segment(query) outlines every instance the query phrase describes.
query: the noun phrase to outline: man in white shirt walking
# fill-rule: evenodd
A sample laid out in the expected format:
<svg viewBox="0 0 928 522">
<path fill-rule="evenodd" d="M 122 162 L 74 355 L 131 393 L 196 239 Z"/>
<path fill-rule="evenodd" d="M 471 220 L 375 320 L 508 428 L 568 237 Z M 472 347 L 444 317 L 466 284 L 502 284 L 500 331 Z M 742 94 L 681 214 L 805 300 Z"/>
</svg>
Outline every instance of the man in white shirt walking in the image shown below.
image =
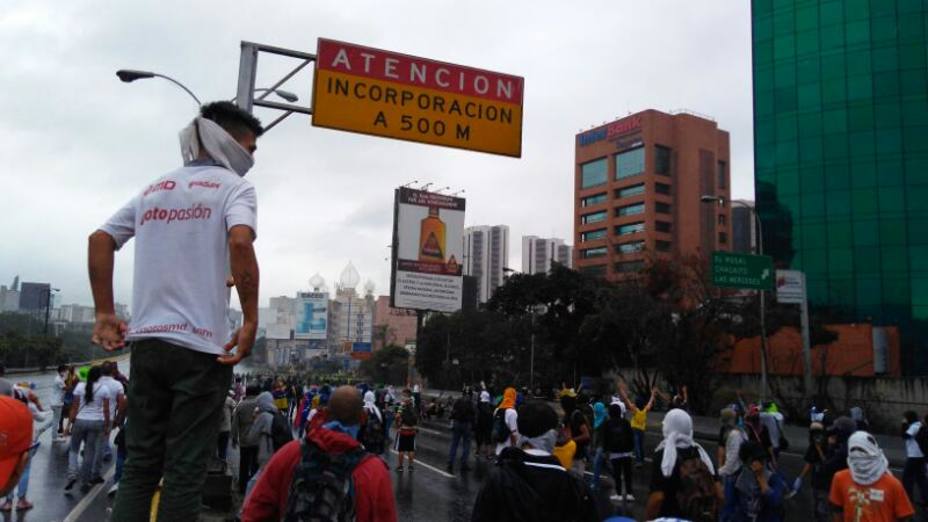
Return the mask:
<svg viewBox="0 0 928 522">
<path fill-rule="evenodd" d="M 89 273 L 96 309 L 93 341 L 108 350 L 121 349 L 128 340 L 132 345 L 126 436 L 128 456 L 112 513 L 112 521 L 148 520 L 152 495 L 163 474 L 164 482 L 158 510 L 158 520 L 194 520 L 198 517 L 208 458 L 214 453 L 222 407 L 232 379 L 232 367 L 250 354 L 257 330 L 258 268 L 253 247 L 256 231 L 256 198 L 253 186 L 242 178 L 252 165 L 256 139 L 264 132 L 258 120 L 230 102 L 209 103 L 180 135 L 184 166 L 146 185 L 121 209 L 89 237 Z M 125 325 L 114 313 L 112 278 L 115 252 L 134 236 L 135 262 L 131 323 Z M 241 328 L 230 336 L 227 314 L 229 292 L 226 283 L 230 270 L 244 316 Z"/>
</svg>

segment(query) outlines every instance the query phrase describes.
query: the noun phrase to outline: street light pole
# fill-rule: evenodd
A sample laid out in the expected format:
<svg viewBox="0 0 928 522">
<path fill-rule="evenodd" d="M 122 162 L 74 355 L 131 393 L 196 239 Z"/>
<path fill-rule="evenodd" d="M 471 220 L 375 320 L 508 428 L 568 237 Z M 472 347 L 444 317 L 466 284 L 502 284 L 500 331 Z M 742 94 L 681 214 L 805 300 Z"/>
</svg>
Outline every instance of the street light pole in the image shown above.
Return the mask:
<svg viewBox="0 0 928 522">
<path fill-rule="evenodd" d="M 196 102 L 198 107 L 203 104 L 192 91 L 179 81 L 166 75 L 149 71 L 121 69 L 116 72 L 116 74 L 120 80 L 126 83 L 130 83 L 136 80 L 157 77 L 170 81 L 185 91 Z"/>
<path fill-rule="evenodd" d="M 759 314 L 761 349 L 761 402 L 766 401 L 768 390 L 768 379 L 767 358 L 768 347 L 766 327 L 765 300 L 766 294 L 766 290 L 759 290 Z M 755 207 L 742 200 L 730 200 L 732 206 L 738 205 L 748 209 L 752 217 L 753 223 L 758 235 L 755 251 L 756 255 L 764 255 L 763 232 L 762 222 L 756 211 Z M 711 195 L 704 195 L 699 199 L 704 203 L 715 202 L 720 206 L 724 206 L 726 200 L 722 197 Z"/>
</svg>

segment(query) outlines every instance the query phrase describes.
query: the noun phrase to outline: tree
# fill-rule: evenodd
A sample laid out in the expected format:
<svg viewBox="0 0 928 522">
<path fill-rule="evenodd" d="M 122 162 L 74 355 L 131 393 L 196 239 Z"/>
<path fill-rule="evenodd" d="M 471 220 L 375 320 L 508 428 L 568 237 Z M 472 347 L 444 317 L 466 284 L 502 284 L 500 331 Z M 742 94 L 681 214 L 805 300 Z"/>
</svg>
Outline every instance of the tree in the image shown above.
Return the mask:
<svg viewBox="0 0 928 522">
<path fill-rule="evenodd" d="M 395 345 L 389 345 L 375 351 L 371 357 L 360 364 L 360 373 L 375 383 L 402 385 L 406 383 L 409 353 L 405 348 Z"/>
</svg>

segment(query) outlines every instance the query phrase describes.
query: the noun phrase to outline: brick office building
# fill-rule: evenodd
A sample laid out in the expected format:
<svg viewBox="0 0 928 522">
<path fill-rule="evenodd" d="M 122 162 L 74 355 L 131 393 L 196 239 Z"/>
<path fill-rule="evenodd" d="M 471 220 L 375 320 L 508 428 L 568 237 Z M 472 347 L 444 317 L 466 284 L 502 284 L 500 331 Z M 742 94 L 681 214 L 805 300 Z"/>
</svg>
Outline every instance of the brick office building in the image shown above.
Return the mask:
<svg viewBox="0 0 928 522">
<path fill-rule="evenodd" d="M 576 135 L 575 164 L 574 267 L 581 271 L 610 279 L 641 270 L 649 254 L 673 256 L 696 254 L 708 257 L 713 250 L 731 250 L 731 232 L 729 200 L 730 190 L 729 133 L 719 128 L 715 121 L 688 113 L 667 114 L 656 110 L 646 110 Z M 703 195 L 716 196 L 726 203 L 721 205 L 701 202 Z"/>
</svg>

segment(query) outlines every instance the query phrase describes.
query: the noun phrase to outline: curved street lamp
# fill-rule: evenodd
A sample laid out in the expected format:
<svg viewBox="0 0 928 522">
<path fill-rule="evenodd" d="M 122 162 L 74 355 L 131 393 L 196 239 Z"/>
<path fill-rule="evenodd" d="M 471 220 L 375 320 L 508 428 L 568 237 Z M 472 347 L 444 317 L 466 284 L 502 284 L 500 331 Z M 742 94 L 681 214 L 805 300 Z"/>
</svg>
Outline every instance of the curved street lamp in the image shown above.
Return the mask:
<svg viewBox="0 0 928 522">
<path fill-rule="evenodd" d="M 188 88 L 180 82 L 168 76 L 150 71 L 122 69 L 116 72 L 117 77 L 122 81 L 126 83 L 130 83 L 137 80 L 157 77 L 165 79 L 173 83 L 185 91 L 194 99 L 198 106 L 203 104 L 198 97 Z M 292 103 L 298 102 L 299 97 L 291 92 L 279 89 L 258 88 L 254 92 L 271 91 L 286 101 Z M 229 101 L 235 101 L 234 97 Z"/>
<path fill-rule="evenodd" d="M 148 71 L 125 69 L 121 69 L 116 72 L 117 77 L 124 83 L 130 83 L 137 80 L 157 77 L 165 79 L 173 83 L 182 89 L 194 99 L 198 106 L 203 104 L 198 97 L 188 88 L 180 82 L 168 76 L 158 73 Z"/>
</svg>

